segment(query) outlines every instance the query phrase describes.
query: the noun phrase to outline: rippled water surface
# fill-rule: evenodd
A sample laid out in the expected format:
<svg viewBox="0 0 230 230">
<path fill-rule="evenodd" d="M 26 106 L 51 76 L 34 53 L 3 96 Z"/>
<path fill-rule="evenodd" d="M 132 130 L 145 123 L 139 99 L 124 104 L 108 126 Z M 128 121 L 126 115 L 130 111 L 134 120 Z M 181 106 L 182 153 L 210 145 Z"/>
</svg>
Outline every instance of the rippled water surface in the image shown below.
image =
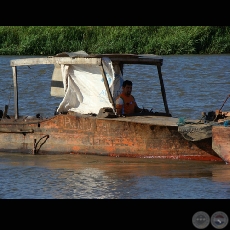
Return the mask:
<svg viewBox="0 0 230 230">
<path fill-rule="evenodd" d="M 0 153 L 0 199 L 19 199 L 23 198 L 42 199 L 73 199 L 154 199 L 230 199 L 230 165 L 221 162 L 201 162 L 174 160 L 116 158 L 101 156 L 69 155 L 53 155 L 47 156 Z M 230 55 L 172 55 L 163 57 L 164 61 L 162 70 L 168 105 L 171 114 L 176 117 L 200 118 L 202 112 L 212 111 L 220 108 L 230 92 Z M 50 93 L 50 78 L 53 68 L 52 64 L 47 70 L 42 64 L 41 66 L 22 67 L 18 68 L 19 96 L 19 109 L 20 115 L 35 115 L 39 112 L 43 117 L 52 115 L 56 106 L 61 102 L 61 98 L 51 98 Z M 133 81 L 133 93 L 140 107 L 151 108 L 155 111 L 164 111 L 156 68 L 139 66 L 140 70 L 128 65 L 124 70 L 124 78 Z M 0 56 L 0 106 L 3 110 L 5 104 L 9 105 L 9 114 L 14 114 L 12 78 L 12 70 L 9 64 L 11 59 L 22 58 L 26 56 Z M 227 101 L 222 110 L 230 111 L 230 101 Z"/>
<path fill-rule="evenodd" d="M 178 198 L 191 199 L 197 198 L 210 199 L 226 199 L 230 198 L 230 166 L 222 163 L 169 160 L 117 158 L 102 156 L 68 155 L 49 155 L 49 156 L 0 153 L 0 198 L 34 198 L 53 199 L 64 198 L 69 199 L 73 198 L 102 199 L 170 199 Z"/>
</svg>

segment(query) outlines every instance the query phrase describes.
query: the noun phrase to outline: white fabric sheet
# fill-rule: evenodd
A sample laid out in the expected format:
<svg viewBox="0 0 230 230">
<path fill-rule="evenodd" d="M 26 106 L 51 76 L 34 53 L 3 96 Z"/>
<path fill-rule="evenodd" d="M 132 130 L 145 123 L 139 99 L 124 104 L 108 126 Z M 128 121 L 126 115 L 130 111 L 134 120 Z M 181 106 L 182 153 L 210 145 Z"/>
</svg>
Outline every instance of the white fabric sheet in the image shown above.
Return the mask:
<svg viewBox="0 0 230 230">
<path fill-rule="evenodd" d="M 72 111 L 77 112 L 83 114 L 98 114 L 99 110 L 104 107 L 109 107 L 114 108 L 110 102 L 105 86 L 100 66 L 96 65 L 81 65 L 61 65 L 61 68 L 65 95 L 63 99 L 58 108 L 57 112 L 63 112 Z M 112 64 L 111 60 L 108 58 L 103 58 L 103 66 L 105 70 L 106 76 L 112 96 L 115 99 L 117 95 L 121 90 L 123 79 L 121 74 L 115 74 Z"/>
</svg>

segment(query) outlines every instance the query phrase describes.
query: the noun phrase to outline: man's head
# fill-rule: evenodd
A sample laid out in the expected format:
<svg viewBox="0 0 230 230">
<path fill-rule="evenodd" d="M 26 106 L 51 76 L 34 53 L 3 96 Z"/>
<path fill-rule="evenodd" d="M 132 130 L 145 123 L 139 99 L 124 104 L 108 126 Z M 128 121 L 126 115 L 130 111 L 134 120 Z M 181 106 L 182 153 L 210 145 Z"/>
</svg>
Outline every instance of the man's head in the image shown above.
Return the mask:
<svg viewBox="0 0 230 230">
<path fill-rule="evenodd" d="M 125 80 L 122 85 L 123 93 L 127 95 L 127 96 L 131 95 L 132 89 L 132 82 L 128 80 Z"/>
</svg>

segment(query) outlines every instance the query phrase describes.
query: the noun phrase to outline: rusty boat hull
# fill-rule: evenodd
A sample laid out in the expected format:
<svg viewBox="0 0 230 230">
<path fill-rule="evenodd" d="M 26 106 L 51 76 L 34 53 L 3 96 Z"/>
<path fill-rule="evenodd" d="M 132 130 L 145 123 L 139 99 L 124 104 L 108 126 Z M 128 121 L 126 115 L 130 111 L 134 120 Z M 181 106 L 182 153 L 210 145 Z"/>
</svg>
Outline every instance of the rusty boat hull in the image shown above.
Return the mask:
<svg viewBox="0 0 230 230">
<path fill-rule="evenodd" d="M 14 99 L 14 115 L 8 115 L 8 104 L 5 105 L 5 111 L 0 110 L 0 152 L 35 154 L 90 154 L 117 157 L 158 158 L 210 161 L 223 161 L 223 157 L 213 148 L 211 126 L 206 126 L 206 121 L 201 125 L 200 121 L 182 122 L 178 122 L 178 118 L 172 116 L 169 110 L 166 95 L 161 68 L 163 64 L 163 58 L 157 55 L 151 54 L 88 54 L 82 50 L 75 52 L 64 52 L 54 56 L 17 59 L 11 60 L 13 83 Z M 52 76 L 47 74 L 51 82 L 50 96 L 62 99 L 60 103 L 48 118 L 42 118 L 39 114 L 23 117 L 20 111 L 18 94 L 20 85 L 18 83 L 18 67 L 28 66 L 41 65 L 48 66 L 52 64 L 54 68 Z M 151 92 L 156 92 L 155 97 L 160 96 L 163 104 L 159 110 L 144 109 L 138 114 L 117 116 L 115 102 L 117 97 L 122 91 L 122 84 L 126 78 L 124 68 L 129 65 L 148 66 L 146 70 L 152 77 L 154 81 L 158 78 L 159 82 Z M 25 85 L 33 70 L 29 68 L 27 70 L 30 74 L 23 74 L 22 81 Z M 146 82 L 151 83 L 149 76 Z M 50 111 L 55 108 L 46 108 Z"/>
<path fill-rule="evenodd" d="M 229 164 L 230 162 L 230 127 L 228 126 L 226 127 L 222 125 L 223 126 L 213 126 L 212 129 L 212 147 L 215 152 L 227 163 Z"/>
<path fill-rule="evenodd" d="M 188 160 L 217 161 L 224 161 L 212 150 L 212 138 L 208 138 L 203 140 L 194 142 L 186 140 L 178 131 L 177 118 L 157 116 L 140 116 L 107 118 L 100 118 L 87 115 L 83 116 L 79 116 L 67 114 L 59 114 L 47 119 L 35 119 L 31 120 L 21 119 L 2 119 L 0 122 L 0 151 L 9 152 L 16 152 L 32 154 L 91 154 L 118 157 L 153 158 L 183 159 Z"/>
</svg>

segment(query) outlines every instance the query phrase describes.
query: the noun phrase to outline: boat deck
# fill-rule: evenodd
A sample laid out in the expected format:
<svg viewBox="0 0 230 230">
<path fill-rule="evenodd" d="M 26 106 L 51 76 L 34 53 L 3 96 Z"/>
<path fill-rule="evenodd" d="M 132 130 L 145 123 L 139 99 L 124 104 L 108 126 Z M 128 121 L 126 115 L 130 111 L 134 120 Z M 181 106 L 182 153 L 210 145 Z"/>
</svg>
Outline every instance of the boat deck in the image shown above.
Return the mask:
<svg viewBox="0 0 230 230">
<path fill-rule="evenodd" d="M 126 117 L 108 118 L 96 118 L 99 119 L 106 119 L 120 121 L 134 122 L 139 123 L 146 124 L 150 124 L 164 126 L 178 126 L 177 121 L 178 123 L 178 118 L 169 117 L 161 116 L 128 116 Z"/>
<path fill-rule="evenodd" d="M 148 124 L 163 126 L 178 126 L 178 118 L 174 117 L 163 116 L 151 115 L 142 115 L 121 117 L 107 118 L 94 116 L 88 115 L 81 115 L 81 117 L 88 117 L 93 119 L 121 121 L 133 122 L 137 123 Z M 54 118 L 54 116 L 47 118 L 43 118 L 29 117 L 31 118 L 21 117 L 17 119 L 11 117 L 11 119 L 4 118 L 6 119 L 0 119 L 0 122 L 6 124 L 13 124 L 11 123 L 23 124 L 27 123 L 28 124 L 32 123 L 36 123 L 49 120 Z M 198 120 L 186 120 L 186 122 L 191 122 L 196 123 L 200 121 Z M 78 117 L 77 115 L 69 114 L 62 115 L 61 113 L 60 115 L 65 116 L 74 116 Z"/>
</svg>

